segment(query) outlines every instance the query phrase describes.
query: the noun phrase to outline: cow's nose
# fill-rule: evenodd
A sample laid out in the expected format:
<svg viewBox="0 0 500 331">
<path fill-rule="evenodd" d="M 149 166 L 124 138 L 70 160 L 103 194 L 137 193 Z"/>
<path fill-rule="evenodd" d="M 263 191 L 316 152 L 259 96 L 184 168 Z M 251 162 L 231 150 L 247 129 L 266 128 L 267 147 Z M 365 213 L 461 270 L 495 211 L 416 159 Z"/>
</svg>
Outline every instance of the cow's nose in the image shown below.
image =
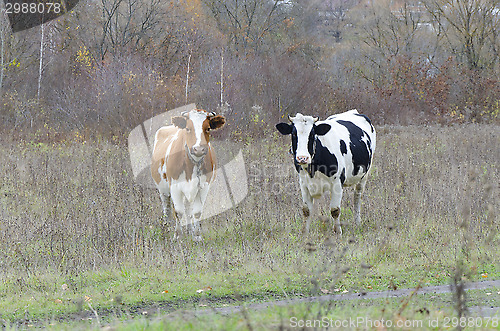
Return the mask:
<svg viewBox="0 0 500 331">
<path fill-rule="evenodd" d="M 206 155 L 208 151 L 208 148 L 205 146 L 195 146 L 192 148 L 192 152 L 195 156 L 199 156 L 198 157 Z"/>
<path fill-rule="evenodd" d="M 301 164 L 305 164 L 309 163 L 309 157 L 307 156 L 297 156 L 296 159 L 297 163 Z"/>
</svg>

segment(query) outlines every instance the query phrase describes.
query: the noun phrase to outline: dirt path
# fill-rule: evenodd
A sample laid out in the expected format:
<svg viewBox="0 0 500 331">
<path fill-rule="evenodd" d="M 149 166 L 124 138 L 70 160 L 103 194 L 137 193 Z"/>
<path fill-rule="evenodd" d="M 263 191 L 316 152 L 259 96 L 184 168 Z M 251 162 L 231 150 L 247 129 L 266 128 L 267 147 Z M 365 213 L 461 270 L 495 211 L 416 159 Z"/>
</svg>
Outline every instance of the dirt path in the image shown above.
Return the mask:
<svg viewBox="0 0 500 331">
<path fill-rule="evenodd" d="M 398 290 L 374 292 L 368 292 L 348 294 L 333 294 L 303 298 L 284 300 L 273 301 L 269 302 L 227 307 L 221 307 L 201 310 L 189 311 L 196 316 L 203 315 L 208 313 L 231 314 L 240 312 L 244 309 L 251 310 L 261 310 L 275 306 L 285 306 L 302 303 L 312 303 L 332 301 L 339 301 L 363 299 L 372 299 L 406 297 L 415 291 L 415 289 L 398 289 Z M 434 294 L 451 293 L 451 289 L 450 285 L 440 285 L 438 286 L 429 286 L 420 288 L 415 294 L 417 295 Z M 500 287 L 500 279 L 493 281 L 487 281 L 468 283 L 465 290 L 477 290 Z M 500 307 L 484 307 L 470 307 L 472 312 L 478 312 L 482 316 L 491 316 L 500 314 Z"/>
</svg>

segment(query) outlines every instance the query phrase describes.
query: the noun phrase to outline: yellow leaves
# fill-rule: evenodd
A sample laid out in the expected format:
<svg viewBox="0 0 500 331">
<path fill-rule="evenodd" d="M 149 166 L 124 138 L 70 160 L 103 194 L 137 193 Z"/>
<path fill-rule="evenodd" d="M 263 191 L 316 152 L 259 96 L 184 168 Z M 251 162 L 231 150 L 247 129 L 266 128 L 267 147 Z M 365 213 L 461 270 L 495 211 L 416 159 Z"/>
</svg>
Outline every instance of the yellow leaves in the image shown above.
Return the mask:
<svg viewBox="0 0 500 331">
<path fill-rule="evenodd" d="M 93 62 L 89 52 L 85 45 L 81 45 L 78 51 L 77 52 L 75 61 L 87 67 L 93 67 Z"/>
<path fill-rule="evenodd" d="M 20 67 L 20 62 L 16 59 L 18 58 L 14 58 L 8 65 L 8 67 Z"/>
</svg>

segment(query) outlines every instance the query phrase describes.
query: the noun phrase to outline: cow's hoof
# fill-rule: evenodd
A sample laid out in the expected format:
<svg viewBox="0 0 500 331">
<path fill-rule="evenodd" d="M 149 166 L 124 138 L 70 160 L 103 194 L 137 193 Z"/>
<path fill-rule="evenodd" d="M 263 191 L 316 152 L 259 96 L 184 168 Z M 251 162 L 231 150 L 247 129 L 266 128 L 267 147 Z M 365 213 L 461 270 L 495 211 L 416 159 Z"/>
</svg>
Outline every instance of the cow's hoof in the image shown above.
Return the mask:
<svg viewBox="0 0 500 331">
<path fill-rule="evenodd" d="M 172 220 L 166 217 L 165 216 L 162 220 L 162 225 L 165 226 L 170 226 L 175 225 L 175 221 Z"/>
<path fill-rule="evenodd" d="M 340 225 L 339 224 L 337 225 L 338 224 L 334 225 L 333 230 L 334 233 L 340 236 L 341 234 L 342 236 L 342 230 Z"/>
<path fill-rule="evenodd" d="M 309 252 L 317 251 L 316 250 L 317 248 L 315 244 L 311 242 L 306 242 L 305 247 L 305 249 Z"/>
<path fill-rule="evenodd" d="M 338 208 L 331 208 L 331 215 L 333 218 L 334 219 L 338 219 L 340 215 L 340 208 L 336 207 Z"/>
</svg>

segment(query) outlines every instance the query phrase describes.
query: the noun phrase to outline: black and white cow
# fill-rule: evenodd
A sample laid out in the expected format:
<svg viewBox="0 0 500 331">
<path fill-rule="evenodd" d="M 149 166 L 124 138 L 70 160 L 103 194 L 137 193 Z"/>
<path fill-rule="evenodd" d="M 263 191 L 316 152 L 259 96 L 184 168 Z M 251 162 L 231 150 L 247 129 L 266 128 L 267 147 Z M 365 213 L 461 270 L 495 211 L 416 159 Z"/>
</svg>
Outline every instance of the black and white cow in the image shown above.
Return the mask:
<svg viewBox="0 0 500 331">
<path fill-rule="evenodd" d="M 292 135 L 292 148 L 294 163 L 298 173 L 303 202 L 303 213 L 306 218 L 305 233 L 309 233 L 310 217 L 314 199 L 322 196 L 327 191 L 331 192 L 330 212 L 334 220 L 334 232 L 342 234 L 339 218 L 343 187 L 355 185 L 354 212 L 355 223 L 361 224 L 360 211 L 360 201 L 366 182 L 376 144 L 376 132 L 368 117 L 359 113 L 355 109 L 339 114 L 333 115 L 322 121 L 318 121 L 318 117 L 306 116 L 299 113 L 294 117 L 289 117 L 290 123 L 280 123 L 275 126 L 282 135 Z"/>
</svg>

